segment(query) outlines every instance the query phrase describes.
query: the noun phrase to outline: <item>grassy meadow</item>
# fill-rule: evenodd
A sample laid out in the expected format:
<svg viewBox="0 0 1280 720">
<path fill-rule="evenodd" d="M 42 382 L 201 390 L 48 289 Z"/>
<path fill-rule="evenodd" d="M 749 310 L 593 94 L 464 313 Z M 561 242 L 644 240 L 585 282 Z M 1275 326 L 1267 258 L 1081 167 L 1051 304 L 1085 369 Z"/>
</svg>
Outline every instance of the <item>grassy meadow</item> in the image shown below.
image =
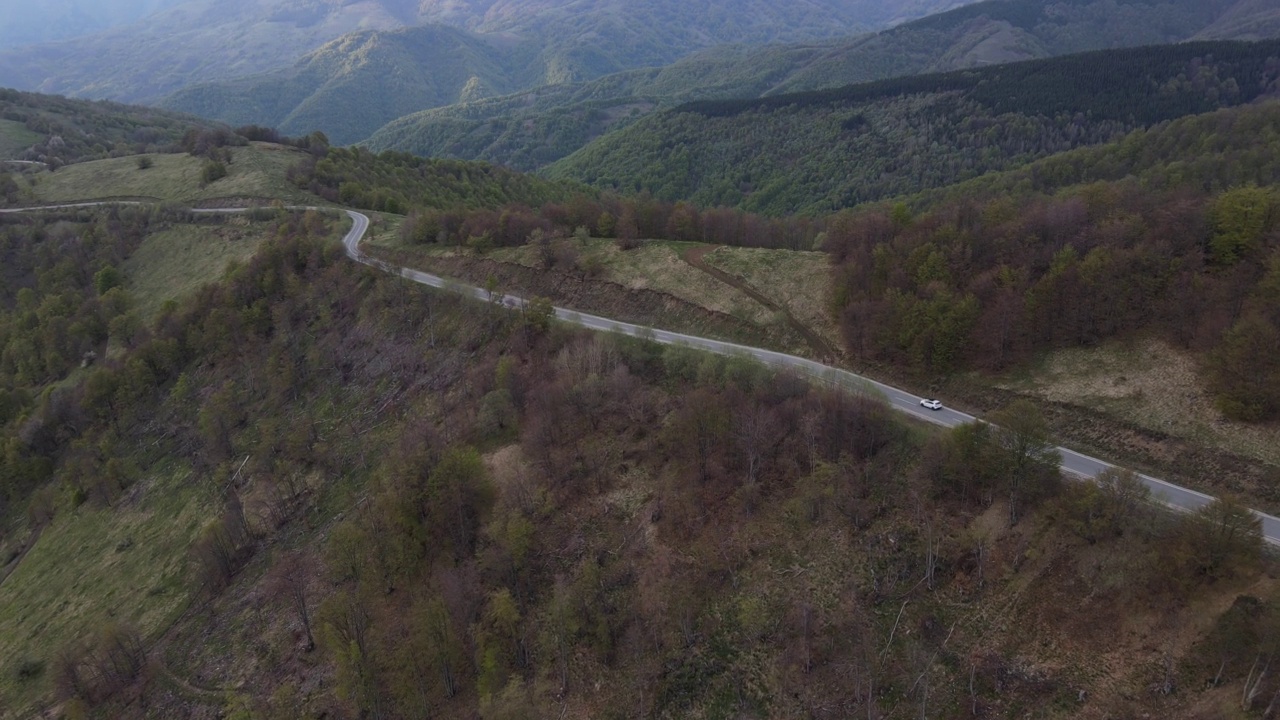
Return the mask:
<svg viewBox="0 0 1280 720">
<path fill-rule="evenodd" d="M 42 533 L 38 542 L 0 587 L 0 653 L 8 667 L 0 676 L 0 717 L 31 717 L 22 711 L 41 705 L 51 691 L 55 650 L 111 622 L 127 623 L 137 628 L 149 641 L 158 638 L 187 607 L 193 586 L 188 580 L 188 550 L 203 524 L 213 516 L 217 504 L 206 489 L 189 483 L 190 471 L 172 467 L 141 478 L 112 509 L 85 506 L 61 513 Z M 21 666 L 31 667 L 34 675 L 24 678 L 16 670 Z"/>
<path fill-rule="evenodd" d="M 11 159 L 42 139 L 40 135 L 27 129 L 23 123 L 0 119 L 0 159 Z"/>
<path fill-rule="evenodd" d="M 786 309 L 799 321 L 816 332 L 834 346 L 840 346 L 842 342 L 835 322 L 830 313 L 827 295 L 830 285 L 830 262 L 826 253 L 722 246 L 706 255 L 703 259 L 707 264 L 740 278 L 754 289 Z"/>
<path fill-rule="evenodd" d="M 140 168 L 137 156 L 108 159 L 74 164 L 35 176 L 34 200 L 46 203 L 70 202 L 100 199 L 135 199 L 194 204 L 228 198 L 265 200 L 278 198 L 286 202 L 317 204 L 317 198 L 292 186 L 285 178 L 286 170 L 303 156 L 300 150 L 256 143 L 246 147 L 232 148 L 233 161 L 227 165 L 228 176 L 209 184 L 201 182 L 204 159 L 184 154 L 150 154 L 151 168 Z"/>
<path fill-rule="evenodd" d="M 224 223 L 215 225 L 198 224 L 174 226 L 148 236 L 124 265 L 128 288 L 140 312 L 147 318 L 154 316 L 167 301 L 179 299 L 205 284 L 219 279 L 231 263 L 248 261 L 270 237 L 271 223 L 252 220 L 247 217 L 232 215 L 226 217 Z M 333 224 L 333 238 L 337 241 L 351 225 L 345 218 Z"/>
</svg>

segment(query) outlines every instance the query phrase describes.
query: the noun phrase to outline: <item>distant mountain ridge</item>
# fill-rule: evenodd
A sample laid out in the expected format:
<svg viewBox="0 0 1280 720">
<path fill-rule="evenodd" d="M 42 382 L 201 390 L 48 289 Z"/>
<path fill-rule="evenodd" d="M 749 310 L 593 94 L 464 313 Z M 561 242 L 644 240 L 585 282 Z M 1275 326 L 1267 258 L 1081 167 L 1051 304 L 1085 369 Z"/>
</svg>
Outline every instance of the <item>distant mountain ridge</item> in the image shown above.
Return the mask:
<svg viewBox="0 0 1280 720">
<path fill-rule="evenodd" d="M 746 100 L 703 101 L 652 114 L 548 167 L 546 175 L 628 193 L 646 191 L 663 200 L 687 200 L 702 206 L 734 206 L 767 214 L 824 213 L 865 202 L 941 187 L 996 171 L 1011 169 L 1053 154 L 1112 141 L 1133 130 L 1191 115 L 1280 96 L 1280 40 L 1255 43 L 1208 42 L 1103 51 L 952 73 L 901 78 L 835 89 Z"/>
<path fill-rule="evenodd" d="M 156 11 L 176 4 L 183 0 L 40 0 L 26 2 L 12 1 L 0 4 L 0 50 L 76 37 L 132 23 Z"/>
<path fill-rule="evenodd" d="M 433 106 L 504 94 L 536 82 L 541 75 L 536 48 L 524 43 L 496 43 L 486 37 L 440 24 L 389 31 L 368 31 L 343 36 L 305 57 L 294 67 L 230 82 L 196 86 L 179 92 L 162 102 L 161 106 L 238 125 L 257 124 L 275 127 L 288 134 L 302 135 L 321 128 L 335 144 L 350 144 L 365 138 L 383 124 L 425 106 Z"/>
<path fill-rule="evenodd" d="M 567 155 L 651 111 L 690 100 L 764 96 L 831 87 L 921 73 L 945 71 L 1101 49 L 1188 41 L 1206 36 L 1218 39 L 1280 36 L 1280 22 L 1267 24 L 1280 13 L 1263 0 L 1133 0 L 1119 4 L 1111 0 L 990 0 L 913 21 L 878 33 L 832 41 L 765 47 L 718 48 L 696 54 L 663 68 L 635 70 L 580 84 L 528 92 L 514 96 L 428 110 L 396 120 L 372 135 L 367 144 L 373 150 L 394 149 L 425 155 L 484 160 L 532 171 Z"/>
<path fill-rule="evenodd" d="M 405 25 L 407 0 L 363 0 L 349 4 L 341 0 L 187 0 L 129 26 L 114 28 L 88 37 L 0 52 L 0 84 L 38 92 L 129 102 L 151 102 L 194 82 L 246 75 L 288 65 L 300 55 L 346 33 L 367 28 L 393 28 Z"/>
<path fill-rule="evenodd" d="M 542 48 L 540 62 L 554 82 L 580 81 L 632 67 L 667 64 L 695 50 L 730 42 L 765 43 L 847 35 L 960 5 L 972 0 L 729 0 L 652 0 L 641 4 L 627 0 L 187 0 L 132 25 L 69 42 L 52 43 L 0 53 L 0 84 L 29 90 L 149 103 L 193 84 L 236 78 L 288 67 L 301 56 L 351 32 L 442 24 L 499 39 L 528 41 Z"/>
</svg>

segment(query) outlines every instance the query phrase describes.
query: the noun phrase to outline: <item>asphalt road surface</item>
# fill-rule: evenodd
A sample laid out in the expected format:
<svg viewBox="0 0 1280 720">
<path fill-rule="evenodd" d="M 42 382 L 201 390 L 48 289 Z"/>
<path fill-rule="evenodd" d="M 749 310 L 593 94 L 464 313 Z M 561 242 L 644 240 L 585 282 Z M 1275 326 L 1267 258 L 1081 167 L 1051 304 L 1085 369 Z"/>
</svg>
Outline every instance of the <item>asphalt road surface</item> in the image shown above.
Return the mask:
<svg viewBox="0 0 1280 720">
<path fill-rule="evenodd" d="M 767 365 L 793 370 L 825 383 L 857 391 L 870 392 L 882 396 L 892 408 L 921 420 L 946 427 L 978 421 L 976 417 L 945 407 L 938 410 L 928 410 L 920 405 L 922 398 L 897 388 L 804 358 L 777 352 L 641 326 L 557 307 L 554 311 L 558 320 L 599 331 L 617 332 L 666 344 L 677 344 L 723 355 L 745 356 Z M 462 294 L 484 302 L 498 302 L 511 309 L 522 309 L 527 303 L 527 299 L 511 294 L 490 294 L 487 290 L 459 283 L 431 274 L 407 268 L 398 268 L 363 254 L 358 247 L 369 229 L 370 219 L 362 213 L 345 210 L 354 223 L 342 242 L 350 259 L 417 283 Z M 1177 511 L 1193 512 L 1213 501 L 1213 497 L 1146 475 L 1138 474 L 1154 499 Z M 1094 478 L 1103 471 L 1117 466 L 1066 448 L 1058 447 L 1063 472 L 1082 478 Z M 1272 545 L 1280 545 L 1280 519 L 1254 510 L 1261 521 L 1263 537 Z M 0 213 L 138 203 L 90 202 L 39 207 L 0 209 Z M 201 209 L 201 213 L 237 213 L 245 209 Z M 318 209 L 291 207 L 290 209 Z"/>
</svg>

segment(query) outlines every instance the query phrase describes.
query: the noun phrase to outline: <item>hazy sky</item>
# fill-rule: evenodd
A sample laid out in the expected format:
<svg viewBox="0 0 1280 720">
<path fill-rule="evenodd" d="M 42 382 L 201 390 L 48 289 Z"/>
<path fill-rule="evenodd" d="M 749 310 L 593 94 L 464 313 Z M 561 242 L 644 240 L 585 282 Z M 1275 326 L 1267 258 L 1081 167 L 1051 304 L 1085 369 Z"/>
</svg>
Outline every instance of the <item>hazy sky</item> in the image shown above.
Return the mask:
<svg viewBox="0 0 1280 720">
<path fill-rule="evenodd" d="M 182 0 L 0 0 L 0 48 L 5 48 L 73 37 L 132 22 L 159 9 L 177 4 Z"/>
</svg>

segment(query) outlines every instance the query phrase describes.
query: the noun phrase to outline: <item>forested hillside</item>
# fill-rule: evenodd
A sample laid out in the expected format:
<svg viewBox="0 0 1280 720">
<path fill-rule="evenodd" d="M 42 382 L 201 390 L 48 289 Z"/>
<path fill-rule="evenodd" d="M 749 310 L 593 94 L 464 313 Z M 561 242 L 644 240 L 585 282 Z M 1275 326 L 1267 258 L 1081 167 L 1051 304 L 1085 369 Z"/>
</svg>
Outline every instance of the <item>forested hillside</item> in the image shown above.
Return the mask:
<svg viewBox="0 0 1280 720">
<path fill-rule="evenodd" d="M 455 209 L 494 206 L 510 203 L 526 206 L 564 200 L 592 191 L 576 183 L 547 180 L 480 163 L 424 159 L 401 153 L 388 152 L 375 155 L 361 148 L 347 149 L 329 149 L 322 157 L 307 158 L 289 168 L 286 179 L 297 187 L 329 201 L 364 209 L 402 214 L 418 209 Z"/>
<path fill-rule="evenodd" d="M 1036 408 L 1017 404 L 988 424 L 938 434 L 907 424 L 874 398 L 818 389 L 741 361 L 558 328 L 537 312 L 521 313 L 423 291 L 345 261 L 336 245 L 314 239 L 326 220 L 315 215 L 280 219 L 276 239 L 263 253 L 142 330 L 131 347 L 4 429 L 7 446 L 30 453 L 30 427 L 59 433 L 42 468 L 53 481 L 33 517 L 45 529 L 0 590 L 0 621 L 20 623 L 0 637 L 16 666 L 3 676 L 4 714 L 15 715 L 56 702 L 69 712 L 124 718 L 218 713 L 246 717 L 688 717 L 843 717 L 896 713 L 1010 715 L 1034 705 L 1057 718 L 1151 713 L 1186 718 L 1223 706 L 1261 713 L 1279 688 L 1249 668 L 1276 655 L 1277 600 L 1251 519 L 1230 502 L 1193 517 L 1165 516 L 1145 503 L 1131 476 L 1120 474 L 1097 486 L 1061 485 Z M 157 511 L 186 496 L 204 513 L 161 534 L 108 535 L 110 564 L 137 572 L 137 556 L 172 546 L 184 583 L 139 576 L 126 597 L 74 588 L 37 606 L 44 546 L 86 524 L 105 525 Z M 147 608 L 183 597 L 199 609 L 158 624 Z M 79 478 L 102 478 L 86 496 L 74 494 Z M 159 555 L 152 571 L 175 568 L 173 556 Z M 74 596 L 74 613 L 48 610 Z M 1179 628 L 1180 644 L 1166 644 L 1167 628 Z M 79 584 L 104 582 L 92 571 Z"/>
<path fill-rule="evenodd" d="M 0 517 L 6 531 L 29 502 L 30 493 L 49 479 L 66 451 L 66 434 L 80 419 L 64 415 L 67 403 L 86 389 L 80 387 L 98 358 L 106 358 L 108 337 L 121 349 L 134 349 L 148 337 L 147 319 L 136 312 L 136 296 L 127 289 L 126 263 L 148 235 L 173 224 L 197 222 L 187 213 L 171 210 L 126 208 L 107 212 L 69 211 L 39 220 L 5 215 L 0 228 L 0 377 L 0 426 L 25 428 L 19 442 L 16 434 L 7 437 L 0 466 Z M 76 477 L 74 491 L 82 502 L 89 497 L 109 501 L 120 488 L 105 489 L 106 479 L 95 472 Z M 140 392 L 150 381 L 148 374 L 160 360 L 152 354 L 147 365 L 133 365 L 134 392 Z M 205 217 L 204 222 L 217 225 L 222 219 Z"/>
<path fill-rule="evenodd" d="M 842 269 L 840 299 L 848 342 L 870 358 L 894 344 L 894 361 L 929 372 L 952 368 L 1009 366 L 1048 348 L 1082 347 L 1153 332 L 1201 357 L 1201 375 L 1226 417 L 1269 422 L 1280 416 L 1280 370 L 1262 349 L 1280 336 L 1275 216 L 1280 209 L 1280 165 L 1272 149 L 1280 139 L 1280 105 L 1274 102 L 1187 118 L 1132 134 L 1119 142 L 1051 157 L 1019 170 L 996 174 L 911 198 L 894 221 L 886 209 L 834 223 L 828 245 Z M 907 270 L 867 291 L 859 289 L 865 267 L 869 244 L 885 243 L 874 264 L 909 268 L 920 262 L 947 263 L 946 280 Z M 969 309 L 947 318 L 906 309 L 916 300 L 970 303 Z M 901 310 L 932 327 L 877 329 L 873 317 L 895 324 L 906 319 Z M 1001 248 L 999 262 L 974 246 L 989 242 Z M 910 220 L 910 206 L 924 213 Z M 928 262 L 924 254 L 942 253 Z"/>
<path fill-rule="evenodd" d="M 1276 8 L 1269 0 L 1243 0 L 1211 26 L 1200 33 L 1199 37 L 1205 39 L 1243 39 L 1247 40 L 1274 37 L 1280 34 L 1280 8 Z"/>
<path fill-rule="evenodd" d="M 139 153 L 175 150 L 190 131 L 212 129 L 216 124 L 190 115 L 141 107 L 102 102 L 92 102 L 0 89 L 0 158 L 43 162 L 55 166 L 84 160 Z"/>
<path fill-rule="evenodd" d="M 322 133 L 291 140 L 266 127 L 223 128 L 118 106 L 3 92 L 9 137 L 42 137 L 38 152 L 59 169 L 24 171 L 22 202 L 122 196 L 267 206 L 242 216 L 196 216 L 171 204 L 0 215 L 0 658 L 0 717 L 365 719 L 1046 717 L 1269 718 L 1280 705 L 1280 653 L 1280 569 L 1243 502 L 1228 497 L 1190 515 L 1165 513 L 1128 470 L 1085 484 L 1060 476 L 1053 423 L 1065 417 L 1089 442 L 1118 423 L 1100 410 L 1031 402 L 994 387 L 999 372 L 1037 373 L 1042 355 L 1143 338 L 1190 355 L 1227 428 L 1265 429 L 1280 416 L 1280 84 L 1280 42 L 1200 44 L 1116 51 L 753 100 L 696 103 L 635 122 L 602 160 L 651 172 L 654 193 L 621 194 L 490 165 L 330 147 Z M 748 362 L 555 323 L 546 296 L 519 310 L 422 287 L 349 260 L 336 240 L 351 225 L 343 213 L 282 209 L 321 201 L 375 211 L 370 234 L 481 261 L 525 245 L 549 295 L 603 275 L 585 251 L 603 242 L 621 263 L 664 241 L 826 251 L 798 281 L 838 319 L 848 358 L 860 367 L 979 405 L 987 421 L 945 430 L 892 411 L 875 393 L 816 385 Z M 1185 464 L 1166 435 L 1131 433 L 1106 448 L 1150 472 L 1149 456 L 1180 465 L 1178 481 L 1276 506 L 1275 468 L 1246 463 L 1218 447 Z M 497 271 L 472 279 L 496 294 L 521 291 Z M 725 313 L 722 326 L 752 331 L 752 317 Z M 619 297 L 659 294 L 636 277 Z M 636 310 L 664 320 L 660 301 Z"/>
<path fill-rule="evenodd" d="M 135 24 L 106 30 L 86 37 L 0 51 L 0 85 L 43 92 L 131 102 L 152 102 L 188 84 L 257 73 L 290 65 L 300 56 L 356 28 L 391 29 L 406 25 L 405 4 L 391 0 L 351 3 L 321 0 L 184 0 Z"/>
<path fill-rule="evenodd" d="M 403 240 L 386 258 L 479 283 L 496 276 L 525 294 L 547 294 L 568 306 L 622 319 L 804 354 L 816 346 L 798 348 L 748 308 L 714 322 L 709 315 L 743 305 L 718 278 L 689 272 L 697 243 L 806 250 L 824 244 L 837 260 L 833 275 L 785 255 L 720 249 L 708 255 L 779 304 L 832 317 L 844 325 L 847 355 L 857 365 L 980 409 L 998 407 L 1015 387 L 1053 408 L 1055 432 L 1104 456 L 1132 457 L 1153 473 L 1202 489 L 1240 493 L 1274 503 L 1275 435 L 1265 419 L 1275 413 L 1277 376 L 1262 349 L 1277 323 L 1267 291 L 1279 165 L 1273 150 L 1280 134 L 1280 105 L 1268 101 L 1162 123 L 1116 142 L 1055 155 L 1021 168 L 910 196 L 897 207 L 877 206 L 834 216 L 772 218 L 641 197 L 612 197 L 497 210 L 414 212 L 402 227 Z M 1226 219 L 1235 214 L 1252 219 L 1233 230 Z M 665 297 L 668 312 L 655 315 L 653 307 Z M 845 256 L 845 243 L 858 245 L 857 257 Z M 1232 242 L 1248 248 L 1232 261 Z M 825 327 L 825 318 L 808 317 L 811 327 Z M 1057 366 L 1070 357 L 1075 369 Z"/>
<path fill-rule="evenodd" d="M 918 20 L 882 32 L 828 42 L 773 46 L 719 48 L 691 56 L 666 68 L 629 71 L 578 85 L 547 88 L 489 102 L 448 107 L 401 118 L 376 133 L 368 144 L 377 149 L 398 149 L 424 155 L 488 160 L 528 171 L 539 168 L 632 121 L 636 116 L 691 100 L 741 98 L 834 87 L 922 73 L 968 68 L 1101 49 L 1185 41 L 1200 37 L 1254 40 L 1277 35 L 1270 9 L 1242 0 L 1158 0 L 1117 4 L 1099 1 L 993 0 Z"/>
<path fill-rule="evenodd" d="M 1245 103 L 1276 94 L 1280 77 L 1280 43 L 1195 43 L 1101 52 L 947 74 L 891 80 L 833 90 L 752 100 L 699 102 L 649 117 L 604 138 L 551 167 L 547 174 L 626 192 L 646 190 L 663 199 L 686 199 L 705 206 L 722 204 L 777 214 L 792 212 L 820 213 L 884 197 L 945 185 L 1075 148 L 1115 140 L 1127 132 L 1166 120 Z"/>
<path fill-rule="evenodd" d="M 1145 0 L 1117 3 L 1094 0 L 996 0 L 962 8 L 839 45 L 797 70 L 771 89 L 771 95 L 826 88 L 894 76 L 968 68 L 1097 50 L 1172 43 L 1195 39 L 1228 17 L 1253 19 L 1266 14 L 1264 9 L 1250 6 L 1249 0 Z M 1259 27 L 1240 39 L 1274 38 Z M 1224 25 L 1214 39 L 1236 39 Z"/>
<path fill-rule="evenodd" d="M 319 129 L 340 145 L 364 140 L 392 120 L 429 108 L 470 104 L 489 97 L 588 79 L 630 68 L 665 65 L 696 49 L 725 42 L 756 43 L 832 36 L 881 23 L 860 20 L 859 7 L 813 1 L 775 8 L 765 2 L 743 2 L 741 7 L 702 8 L 686 3 L 602 3 L 594 9 L 522 8 L 519 4 L 493 9 L 483 19 L 463 23 L 471 31 L 435 25 L 394 32 L 369 32 L 344 36 L 300 60 L 294 67 L 266 74 L 186 88 L 161 101 L 163 106 L 239 124 L 254 123 L 275 126 L 288 133 L 303 134 Z M 381 142 L 378 149 L 408 149 Z"/>
<path fill-rule="evenodd" d="M 915 193 L 904 199 L 912 209 L 926 209 L 944 202 L 967 199 L 986 200 L 1032 193 L 1051 195 L 1069 188 L 1103 181 L 1136 180 L 1147 189 L 1166 191 L 1191 186 L 1210 191 L 1221 191 L 1244 185 L 1280 185 L 1280 158 L 1270 151 L 1280 139 L 1280 105 L 1271 99 L 1249 105 L 1178 119 L 1133 132 L 1115 142 L 1054 155 L 1014 170 L 990 174 L 951 186 Z"/>
<path fill-rule="evenodd" d="M 336 144 L 345 145 L 362 140 L 389 121 L 422 108 L 473 101 L 546 82 L 536 61 L 538 48 L 530 43 L 496 42 L 468 32 L 442 26 L 430 26 L 394 31 L 373 31 L 343 36 L 299 60 L 293 68 L 217 84 L 193 86 L 163 100 L 161 106 L 239 125 L 256 124 L 274 127 L 287 134 L 304 135 L 320 129 Z"/>
<path fill-rule="evenodd" d="M 375 150 L 398 150 L 425 156 L 482 159 L 522 170 L 534 170 L 564 157 L 599 136 L 626 125 L 660 107 L 701 97 L 756 97 L 797 65 L 822 50 L 823 45 L 805 44 L 766 47 L 724 46 L 699 53 L 667 66 L 616 73 L 591 82 L 551 85 L 510 95 L 426 110 L 401 117 L 378 129 L 364 144 Z"/>
</svg>

